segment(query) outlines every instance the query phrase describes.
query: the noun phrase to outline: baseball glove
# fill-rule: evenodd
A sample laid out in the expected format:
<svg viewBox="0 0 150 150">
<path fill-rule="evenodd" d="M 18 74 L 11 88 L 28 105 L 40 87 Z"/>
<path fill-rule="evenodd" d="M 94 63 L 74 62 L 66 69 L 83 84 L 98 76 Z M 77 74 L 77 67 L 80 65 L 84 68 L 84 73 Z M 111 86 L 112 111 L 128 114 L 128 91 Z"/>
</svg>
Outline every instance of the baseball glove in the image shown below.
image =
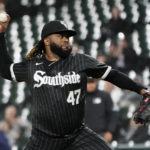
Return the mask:
<svg viewBox="0 0 150 150">
<path fill-rule="evenodd" d="M 140 107 L 135 111 L 133 119 L 137 125 L 138 123 L 143 124 L 150 123 L 150 92 L 148 92 L 144 94 L 142 100 L 140 104 Z"/>
</svg>

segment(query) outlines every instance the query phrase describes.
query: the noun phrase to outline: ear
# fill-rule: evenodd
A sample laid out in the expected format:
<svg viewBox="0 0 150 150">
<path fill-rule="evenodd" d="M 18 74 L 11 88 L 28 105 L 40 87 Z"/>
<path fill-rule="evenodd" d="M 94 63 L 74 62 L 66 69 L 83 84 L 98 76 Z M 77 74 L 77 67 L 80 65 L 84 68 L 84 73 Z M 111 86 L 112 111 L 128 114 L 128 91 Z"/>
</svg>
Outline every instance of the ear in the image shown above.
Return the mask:
<svg viewBox="0 0 150 150">
<path fill-rule="evenodd" d="M 49 38 L 44 38 L 44 42 L 45 46 L 49 46 L 50 45 L 50 41 Z"/>
</svg>

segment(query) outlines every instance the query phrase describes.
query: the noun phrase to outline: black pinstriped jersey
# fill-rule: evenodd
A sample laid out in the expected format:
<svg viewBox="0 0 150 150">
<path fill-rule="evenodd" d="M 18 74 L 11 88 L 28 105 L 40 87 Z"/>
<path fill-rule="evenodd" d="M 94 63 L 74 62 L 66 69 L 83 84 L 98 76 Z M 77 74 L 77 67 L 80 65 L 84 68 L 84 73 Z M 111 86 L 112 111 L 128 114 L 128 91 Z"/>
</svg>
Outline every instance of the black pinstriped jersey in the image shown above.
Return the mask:
<svg viewBox="0 0 150 150">
<path fill-rule="evenodd" d="M 71 55 L 65 59 L 60 60 L 55 62 L 51 62 L 45 59 L 45 57 L 39 59 L 13 64 L 11 66 L 11 75 L 13 80 L 20 81 L 25 81 L 29 87 L 31 91 L 33 103 L 33 109 L 32 120 L 33 128 L 36 128 L 50 135 L 57 136 L 68 134 L 72 133 L 75 129 L 80 128 L 83 123 L 84 113 L 84 103 L 86 91 L 87 75 L 96 78 L 104 78 L 110 73 L 111 67 L 99 62 L 95 59 L 87 55 L 81 54 L 77 54 L 75 55 Z"/>
</svg>

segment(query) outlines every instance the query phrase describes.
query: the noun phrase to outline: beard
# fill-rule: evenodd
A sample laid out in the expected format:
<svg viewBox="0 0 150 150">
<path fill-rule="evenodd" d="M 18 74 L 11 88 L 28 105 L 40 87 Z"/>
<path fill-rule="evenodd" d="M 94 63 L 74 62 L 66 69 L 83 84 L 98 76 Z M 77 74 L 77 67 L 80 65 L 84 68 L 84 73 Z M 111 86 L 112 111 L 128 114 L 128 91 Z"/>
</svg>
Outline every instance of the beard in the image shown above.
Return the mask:
<svg viewBox="0 0 150 150">
<path fill-rule="evenodd" d="M 65 50 L 53 42 L 51 42 L 50 47 L 52 52 L 57 55 L 61 58 L 63 58 L 63 59 L 67 57 L 71 54 L 72 48 L 70 45 L 66 50 Z"/>
</svg>

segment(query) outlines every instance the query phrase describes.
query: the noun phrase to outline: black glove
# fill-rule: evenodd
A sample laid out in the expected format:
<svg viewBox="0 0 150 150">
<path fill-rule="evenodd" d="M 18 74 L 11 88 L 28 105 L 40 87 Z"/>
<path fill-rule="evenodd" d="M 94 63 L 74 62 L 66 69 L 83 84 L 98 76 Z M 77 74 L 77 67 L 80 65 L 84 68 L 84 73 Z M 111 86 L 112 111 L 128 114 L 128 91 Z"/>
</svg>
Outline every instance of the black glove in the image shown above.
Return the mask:
<svg viewBox="0 0 150 150">
<path fill-rule="evenodd" d="M 142 100 L 142 101 L 139 108 L 135 111 L 133 119 L 135 122 L 136 123 L 138 123 L 145 124 L 149 122 L 150 124 L 150 92 L 148 92 L 144 94 Z"/>
</svg>

